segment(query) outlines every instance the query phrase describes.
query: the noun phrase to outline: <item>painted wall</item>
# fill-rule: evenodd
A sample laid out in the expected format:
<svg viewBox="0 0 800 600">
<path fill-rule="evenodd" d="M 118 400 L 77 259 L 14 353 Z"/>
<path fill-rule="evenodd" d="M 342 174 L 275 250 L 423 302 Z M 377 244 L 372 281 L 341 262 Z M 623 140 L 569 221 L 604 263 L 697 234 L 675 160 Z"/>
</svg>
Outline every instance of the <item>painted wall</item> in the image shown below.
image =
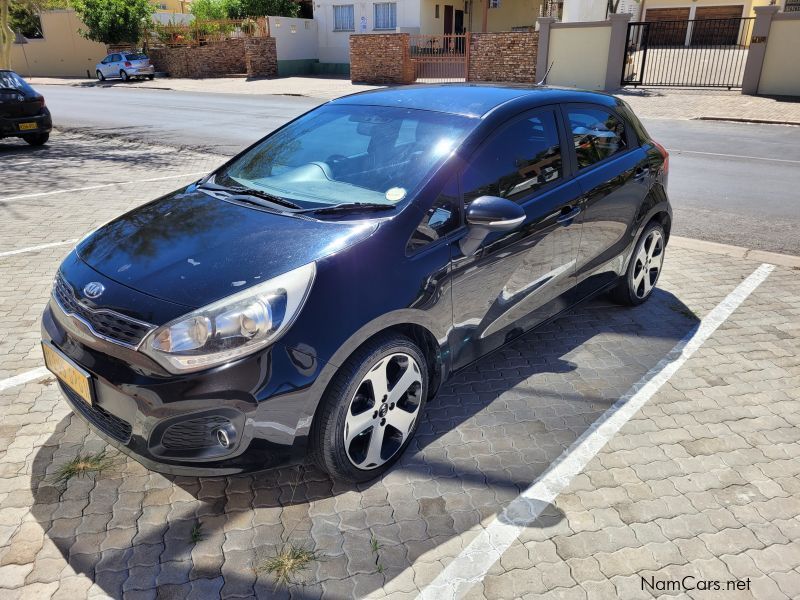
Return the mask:
<svg viewBox="0 0 800 600">
<path fill-rule="evenodd" d="M 767 41 L 767 45 L 758 90 L 758 94 L 800 96 L 800 41 L 800 18 L 785 19 L 780 17 L 784 15 L 777 15 L 773 19 Z M 797 13 L 784 13 L 786 17 L 795 15 Z"/>
<path fill-rule="evenodd" d="M 268 16 L 270 27 L 270 35 L 276 39 L 278 60 L 317 59 L 319 55 L 318 44 L 318 24 L 315 20 Z"/>
<path fill-rule="evenodd" d="M 320 63 L 330 63 L 349 64 L 349 41 L 350 35 L 359 33 L 361 16 L 366 17 L 366 33 L 382 33 L 386 30 L 374 30 L 374 2 L 350 2 L 346 0 L 319 0 L 314 3 L 314 19 L 318 24 L 318 42 Z M 397 31 L 412 33 L 418 33 L 420 29 L 420 0 L 396 0 Z M 333 5 L 353 4 L 354 8 L 355 31 L 351 32 L 333 31 Z"/>
<path fill-rule="evenodd" d="M 152 4 L 155 6 L 157 11 L 168 13 L 189 13 L 191 6 L 191 0 L 152 0 Z"/>
<path fill-rule="evenodd" d="M 500 7 L 488 9 L 488 23 L 487 32 L 494 32 L 511 31 L 516 27 L 534 27 L 540 11 L 541 0 L 500 0 Z M 484 4 L 487 0 L 474 0 L 472 4 L 471 26 L 469 31 L 478 32 L 482 31 L 482 23 Z"/>
<path fill-rule="evenodd" d="M 105 45 L 87 40 L 78 34 L 78 29 L 84 25 L 72 10 L 47 11 L 40 15 L 44 38 L 30 40 L 24 46 L 16 44 L 12 46 L 11 61 L 12 69 L 23 75 L 46 76 L 86 77 L 87 69 L 93 77 L 96 64 L 106 56 L 106 49 Z"/>
<path fill-rule="evenodd" d="M 600 21 L 606 19 L 606 12 L 607 2 L 604 0 L 565 0 L 562 17 L 562 22 L 585 22 Z"/>
<path fill-rule="evenodd" d="M 548 62 L 553 64 L 546 82 L 551 85 L 597 90 L 604 88 L 608 61 L 609 46 L 611 38 L 611 24 L 586 27 L 564 27 L 554 24 L 550 31 Z"/>
</svg>

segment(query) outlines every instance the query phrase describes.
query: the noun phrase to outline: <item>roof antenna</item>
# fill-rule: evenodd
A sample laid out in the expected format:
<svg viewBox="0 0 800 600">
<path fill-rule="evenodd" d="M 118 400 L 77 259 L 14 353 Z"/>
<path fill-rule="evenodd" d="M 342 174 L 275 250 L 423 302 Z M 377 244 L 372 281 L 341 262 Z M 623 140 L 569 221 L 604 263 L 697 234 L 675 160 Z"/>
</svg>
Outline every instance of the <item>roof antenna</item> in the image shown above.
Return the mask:
<svg viewBox="0 0 800 600">
<path fill-rule="evenodd" d="M 544 75 L 540 81 L 535 84 L 539 86 L 545 85 L 545 82 L 553 66 L 555 61 L 552 61 L 549 66 Z"/>
</svg>

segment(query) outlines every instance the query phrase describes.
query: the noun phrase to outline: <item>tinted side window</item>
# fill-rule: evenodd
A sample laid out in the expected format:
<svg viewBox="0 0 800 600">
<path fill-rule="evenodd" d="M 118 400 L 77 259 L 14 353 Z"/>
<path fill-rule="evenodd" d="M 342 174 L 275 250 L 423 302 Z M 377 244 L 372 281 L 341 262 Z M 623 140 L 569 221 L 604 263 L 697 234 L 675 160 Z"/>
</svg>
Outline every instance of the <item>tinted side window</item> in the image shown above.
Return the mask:
<svg viewBox="0 0 800 600">
<path fill-rule="evenodd" d="M 519 201 L 523 200 L 540 187 L 561 177 L 563 173 L 561 149 L 554 114 L 548 110 L 525 116 L 506 127 L 476 153 L 464 173 L 462 187 L 466 204 L 483 194 L 504 197 Z"/>
<path fill-rule="evenodd" d="M 601 109 L 576 109 L 568 109 L 568 117 L 576 151 L 579 168 L 587 167 L 626 149 L 625 128 L 623 122 L 612 114 Z"/>
<path fill-rule="evenodd" d="M 407 249 L 411 253 L 445 236 L 459 227 L 461 218 L 460 216 L 458 190 L 456 176 L 449 180 L 436 200 L 423 218 L 409 241 Z"/>
<path fill-rule="evenodd" d="M 112 58 L 111 62 L 119 62 L 123 59 L 121 59 L 121 55 L 117 54 L 113 54 L 111 58 Z"/>
</svg>

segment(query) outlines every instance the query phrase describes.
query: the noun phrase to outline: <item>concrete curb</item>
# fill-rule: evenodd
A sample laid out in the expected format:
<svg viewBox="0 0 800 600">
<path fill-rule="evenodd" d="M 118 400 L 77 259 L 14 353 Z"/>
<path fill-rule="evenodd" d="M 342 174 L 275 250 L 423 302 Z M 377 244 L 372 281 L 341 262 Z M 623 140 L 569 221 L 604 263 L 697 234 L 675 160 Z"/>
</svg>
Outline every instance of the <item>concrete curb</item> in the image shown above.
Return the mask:
<svg viewBox="0 0 800 600">
<path fill-rule="evenodd" d="M 800 269 L 800 256 L 783 254 L 706 241 L 674 236 L 670 236 L 669 244 L 680 248 L 705 252 L 743 259 Z"/>
<path fill-rule="evenodd" d="M 743 118 L 731 117 L 702 116 L 691 118 L 693 120 L 720 122 L 751 123 L 756 124 L 786 125 L 793 126 L 800 126 L 800 122 L 764 119 Z"/>
</svg>

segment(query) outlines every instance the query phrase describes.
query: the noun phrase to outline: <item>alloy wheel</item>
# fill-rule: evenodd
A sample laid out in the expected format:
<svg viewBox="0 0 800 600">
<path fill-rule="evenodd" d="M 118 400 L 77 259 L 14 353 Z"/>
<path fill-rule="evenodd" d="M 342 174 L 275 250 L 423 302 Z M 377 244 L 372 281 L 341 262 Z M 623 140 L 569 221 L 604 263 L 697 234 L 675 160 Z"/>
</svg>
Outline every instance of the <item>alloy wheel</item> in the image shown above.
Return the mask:
<svg viewBox="0 0 800 600">
<path fill-rule="evenodd" d="M 404 353 L 395 353 L 383 358 L 371 368 L 361 381 L 348 407 L 344 428 L 345 449 L 350 462 L 359 469 L 370 470 L 381 466 L 393 457 L 402 447 L 413 431 L 420 409 L 422 397 L 422 378 L 419 366 L 414 358 Z"/>
<path fill-rule="evenodd" d="M 654 229 L 647 235 L 636 256 L 632 276 L 632 289 L 637 298 L 644 299 L 650 294 L 658 279 L 663 262 L 664 250 L 663 236 L 658 229 Z"/>
</svg>

